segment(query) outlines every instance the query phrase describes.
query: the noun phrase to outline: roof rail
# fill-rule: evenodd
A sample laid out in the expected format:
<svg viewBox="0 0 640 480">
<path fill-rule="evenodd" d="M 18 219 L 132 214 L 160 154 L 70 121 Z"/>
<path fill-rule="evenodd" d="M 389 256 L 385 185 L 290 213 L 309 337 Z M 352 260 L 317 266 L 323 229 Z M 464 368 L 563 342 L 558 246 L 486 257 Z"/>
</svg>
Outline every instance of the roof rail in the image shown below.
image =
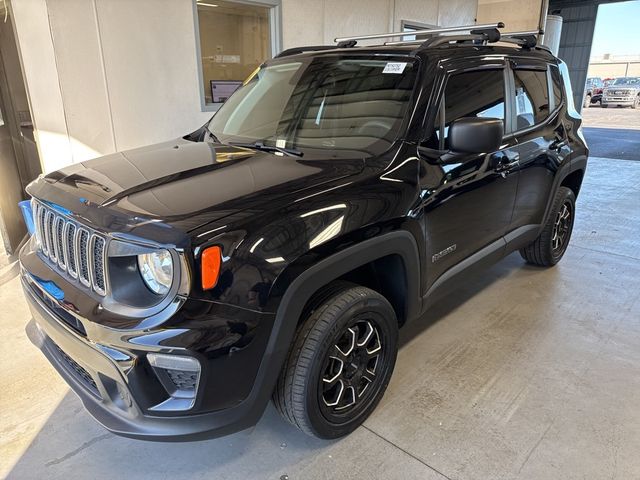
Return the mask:
<svg viewBox="0 0 640 480">
<path fill-rule="evenodd" d="M 491 24 L 471 25 L 448 27 L 429 29 L 417 30 L 409 32 L 394 32 L 374 34 L 345 37 L 339 37 L 334 39 L 335 42 L 340 43 L 350 41 L 365 40 L 407 36 L 420 35 L 436 35 L 444 33 L 463 32 L 465 31 L 491 29 L 504 28 L 504 23 L 500 22 Z"/>
<path fill-rule="evenodd" d="M 316 45 L 318 46 L 313 46 L 295 47 L 284 50 L 275 56 L 274 58 L 278 58 L 287 56 L 294 55 L 305 52 L 318 51 L 334 49 L 339 48 L 338 46 L 334 45 Z"/>
</svg>

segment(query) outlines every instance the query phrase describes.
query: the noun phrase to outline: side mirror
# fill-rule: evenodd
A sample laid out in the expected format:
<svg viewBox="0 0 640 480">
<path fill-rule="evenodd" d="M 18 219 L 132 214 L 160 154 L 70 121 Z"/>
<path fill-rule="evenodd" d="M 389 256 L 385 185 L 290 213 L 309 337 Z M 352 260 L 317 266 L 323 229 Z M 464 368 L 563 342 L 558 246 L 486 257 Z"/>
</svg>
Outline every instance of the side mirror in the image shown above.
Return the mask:
<svg viewBox="0 0 640 480">
<path fill-rule="evenodd" d="M 503 120 L 494 118 L 466 117 L 455 120 L 451 125 L 449 129 L 449 142 L 450 150 L 455 153 L 490 153 L 499 149 L 501 144 L 504 133 L 504 125 Z"/>
</svg>

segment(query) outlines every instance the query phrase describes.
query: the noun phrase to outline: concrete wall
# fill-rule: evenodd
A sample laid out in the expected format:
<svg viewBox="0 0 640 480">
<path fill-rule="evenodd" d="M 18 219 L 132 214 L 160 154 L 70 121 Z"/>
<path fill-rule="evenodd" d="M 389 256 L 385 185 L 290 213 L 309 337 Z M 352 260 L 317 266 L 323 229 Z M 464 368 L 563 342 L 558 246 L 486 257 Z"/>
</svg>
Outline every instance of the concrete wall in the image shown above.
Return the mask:
<svg viewBox="0 0 640 480">
<path fill-rule="evenodd" d="M 121 0 L 25 0 L 13 3 L 16 27 L 30 98 L 41 158 L 45 171 L 50 171 L 70 163 L 179 136 L 195 129 L 211 116 L 211 112 L 202 112 L 198 71 L 193 2 L 189 0 L 137 0 L 133 2 Z"/>
<path fill-rule="evenodd" d="M 27 0 L 12 3 L 15 30 L 31 107 L 35 136 L 41 161 L 45 170 L 54 170 L 71 162 L 72 158 L 63 105 L 53 44 L 51 37 L 46 0 Z"/>
<path fill-rule="evenodd" d="M 539 26 L 543 0 L 478 0 L 477 23 L 481 24 L 501 21 L 505 23 L 505 32 L 515 32 L 537 30 Z"/>
<path fill-rule="evenodd" d="M 405 20 L 443 26 L 475 23 L 479 0 L 302 0 L 282 0 L 283 48 L 307 45 L 332 44 L 335 37 L 361 34 L 378 33 L 401 30 L 401 21 Z"/>
<path fill-rule="evenodd" d="M 566 7 L 556 10 L 552 2 L 549 9 L 563 18 L 562 32 L 558 57 L 565 61 L 569 70 L 575 105 L 580 111 L 582 106 L 586 79 L 598 7 L 597 4 L 578 5 Z"/>
</svg>

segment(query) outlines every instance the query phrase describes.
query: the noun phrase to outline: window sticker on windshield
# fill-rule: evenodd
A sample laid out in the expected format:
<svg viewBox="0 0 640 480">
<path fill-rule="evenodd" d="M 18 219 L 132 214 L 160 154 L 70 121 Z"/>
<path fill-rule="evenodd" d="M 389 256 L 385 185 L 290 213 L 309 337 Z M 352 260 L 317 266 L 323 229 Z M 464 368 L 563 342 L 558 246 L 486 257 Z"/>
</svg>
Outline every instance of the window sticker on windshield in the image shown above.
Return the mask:
<svg viewBox="0 0 640 480">
<path fill-rule="evenodd" d="M 406 67 L 407 63 L 405 62 L 388 62 L 385 66 L 382 73 L 386 73 L 399 74 L 403 73 L 405 67 Z"/>
</svg>

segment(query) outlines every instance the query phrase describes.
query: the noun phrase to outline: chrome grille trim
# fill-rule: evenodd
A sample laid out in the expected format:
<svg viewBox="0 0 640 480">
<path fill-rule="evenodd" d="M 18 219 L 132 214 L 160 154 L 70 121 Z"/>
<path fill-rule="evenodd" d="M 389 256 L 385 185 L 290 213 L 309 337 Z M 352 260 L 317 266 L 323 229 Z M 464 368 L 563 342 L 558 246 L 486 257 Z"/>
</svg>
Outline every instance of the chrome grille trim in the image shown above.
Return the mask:
<svg viewBox="0 0 640 480">
<path fill-rule="evenodd" d="M 90 286 L 90 277 L 89 266 L 90 262 L 89 255 L 89 242 L 90 234 L 87 229 L 80 227 L 77 234 L 76 250 L 77 254 L 78 275 L 81 283 L 88 287 Z"/>
<path fill-rule="evenodd" d="M 54 230 L 55 248 L 58 265 L 63 271 L 66 270 L 66 258 L 64 250 L 64 242 L 63 244 L 64 236 L 65 220 L 61 216 L 57 216 L 54 221 Z"/>
<path fill-rule="evenodd" d="M 46 211 L 45 218 L 45 234 L 47 246 L 48 255 L 50 259 L 54 262 L 58 261 L 57 260 L 55 252 L 55 243 L 53 237 L 53 226 L 55 214 L 51 211 Z"/>
<path fill-rule="evenodd" d="M 95 234 L 90 237 L 89 246 L 89 256 L 90 258 L 89 267 L 91 274 L 91 280 L 94 290 L 99 294 L 104 296 L 106 293 L 105 274 L 105 240 L 101 237 Z"/>
<path fill-rule="evenodd" d="M 39 202 L 35 202 L 36 236 L 40 239 L 39 246 L 41 254 L 68 277 L 73 280 L 77 280 L 84 286 L 104 297 L 107 293 L 107 283 L 106 262 L 107 242 L 106 238 L 47 206 Z"/>
<path fill-rule="evenodd" d="M 70 276 L 76 280 L 78 276 L 77 273 L 75 241 L 75 235 L 77 231 L 77 227 L 72 222 L 67 222 L 65 226 L 64 234 L 65 256 L 67 263 L 67 271 Z"/>
</svg>

